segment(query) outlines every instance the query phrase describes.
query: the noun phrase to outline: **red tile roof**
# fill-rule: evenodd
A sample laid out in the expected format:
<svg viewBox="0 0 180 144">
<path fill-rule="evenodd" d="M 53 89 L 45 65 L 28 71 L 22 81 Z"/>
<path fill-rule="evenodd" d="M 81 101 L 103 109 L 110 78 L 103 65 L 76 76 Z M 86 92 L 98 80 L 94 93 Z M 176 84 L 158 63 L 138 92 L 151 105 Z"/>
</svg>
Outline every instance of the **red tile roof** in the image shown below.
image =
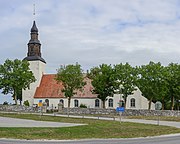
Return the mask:
<svg viewBox="0 0 180 144">
<path fill-rule="evenodd" d="M 44 76 L 43 74 L 41 81 L 40 86 L 36 88 L 36 92 L 35 93 L 34 98 L 63 98 L 64 96 L 64 95 L 61 90 L 62 90 L 63 86 L 62 83 L 57 83 L 57 81 L 55 79 L 55 74 L 45 74 Z M 72 97 L 81 98 L 95 98 L 98 96 L 94 94 L 92 94 L 93 85 L 92 87 L 91 82 L 91 80 L 86 77 L 84 79 L 86 82 L 86 84 L 83 89 L 81 93 L 81 91 L 77 91 L 77 94 Z"/>
</svg>

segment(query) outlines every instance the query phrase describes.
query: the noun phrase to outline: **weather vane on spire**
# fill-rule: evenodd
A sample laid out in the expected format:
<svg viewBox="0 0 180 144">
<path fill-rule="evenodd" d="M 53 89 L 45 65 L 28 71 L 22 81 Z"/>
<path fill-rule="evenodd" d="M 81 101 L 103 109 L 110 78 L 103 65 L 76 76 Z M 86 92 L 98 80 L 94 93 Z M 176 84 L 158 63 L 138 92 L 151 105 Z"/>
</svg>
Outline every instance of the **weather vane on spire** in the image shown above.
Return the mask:
<svg viewBox="0 0 180 144">
<path fill-rule="evenodd" d="M 35 20 L 35 4 L 33 4 L 33 14 Z"/>
</svg>

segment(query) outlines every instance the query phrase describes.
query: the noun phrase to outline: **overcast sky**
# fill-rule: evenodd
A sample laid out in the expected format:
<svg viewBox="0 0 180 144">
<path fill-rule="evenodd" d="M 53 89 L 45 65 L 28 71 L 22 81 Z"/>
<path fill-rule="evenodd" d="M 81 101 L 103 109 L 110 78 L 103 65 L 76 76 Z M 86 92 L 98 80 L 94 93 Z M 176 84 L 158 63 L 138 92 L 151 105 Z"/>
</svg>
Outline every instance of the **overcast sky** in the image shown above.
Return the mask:
<svg viewBox="0 0 180 144">
<path fill-rule="evenodd" d="M 46 73 L 56 73 L 56 70 L 60 65 L 65 64 L 80 63 L 85 71 L 93 66 L 97 66 L 102 63 L 115 64 L 122 62 L 129 62 L 132 66 L 146 64 L 150 61 L 160 62 L 165 65 L 171 62 L 180 63 L 180 0 L 0 0 L 0 16 L 1 20 L 0 25 L 0 39 L 1 43 L 0 50 L 0 63 L 3 63 L 7 58 L 12 59 L 22 59 L 26 56 L 27 50 L 27 44 L 30 38 L 30 30 L 32 26 L 33 19 L 33 4 L 36 3 L 36 14 L 35 18 L 37 26 L 39 30 L 39 36 L 42 46 L 42 57 L 47 61 Z"/>
<path fill-rule="evenodd" d="M 146 64 L 150 61 L 161 62 L 164 66 L 171 62 L 180 63 L 180 0 L 0 0 L 0 43 L 0 63 L 2 64 L 7 58 L 12 59 L 23 59 L 27 53 L 27 44 L 30 38 L 30 31 L 34 18 L 39 30 L 39 39 L 42 45 L 42 57 L 47 61 L 46 72 L 49 73 L 56 73 L 56 69 L 63 64 L 74 64 L 77 62 L 82 65 L 82 69 L 86 70 L 103 63 L 113 64 L 129 62 L 132 66 Z M 35 2 L 36 14 L 33 18 L 33 6 Z"/>
</svg>

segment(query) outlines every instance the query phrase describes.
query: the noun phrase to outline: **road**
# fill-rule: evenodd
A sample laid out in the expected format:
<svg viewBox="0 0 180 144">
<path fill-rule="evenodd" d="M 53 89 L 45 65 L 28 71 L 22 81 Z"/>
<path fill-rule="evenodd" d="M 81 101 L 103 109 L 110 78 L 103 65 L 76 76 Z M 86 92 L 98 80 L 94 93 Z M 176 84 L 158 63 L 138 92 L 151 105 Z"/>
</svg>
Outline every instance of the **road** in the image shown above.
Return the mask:
<svg viewBox="0 0 180 144">
<path fill-rule="evenodd" d="M 0 127 L 65 127 L 78 126 L 83 125 L 85 124 L 70 123 L 54 122 L 40 121 L 30 120 L 20 119 L 14 118 L 4 117 L 0 117 Z M 12 122 L 13 120 L 13 124 Z"/>
<path fill-rule="evenodd" d="M 56 141 L 52 140 L 48 141 L 40 141 L 20 140 L 16 140 L 0 139 L 0 144 L 179 144 L 180 142 L 180 134 L 178 135 L 164 136 L 156 137 L 144 138 L 140 138 L 122 139 L 100 139 L 82 140 L 71 140 L 63 141 L 65 140 Z"/>
<path fill-rule="evenodd" d="M 49 141 L 45 140 L 38 141 L 32 140 L 20 140 L 4 139 L 0 139 L 0 144 L 179 144 L 180 142 L 180 134 L 178 134 L 174 135 L 162 136 L 156 137 L 146 138 L 142 138 L 122 139 L 100 139 L 80 140 L 66 140 L 68 141 L 62 140 L 58 141 L 50 140 Z M 82 124 L 63 123 L 49 122 L 35 121 L 31 120 L 15 119 L 13 123 L 11 123 L 13 118 L 8 118 L 0 117 L 0 127 L 65 127 L 81 125 Z M 157 124 L 157 121 L 146 120 L 128 119 L 122 119 L 122 121 L 126 121 L 133 122 L 142 123 Z M 171 126 L 175 127 L 180 128 L 180 123 L 178 122 L 170 122 L 160 121 L 160 125 L 164 125 Z M 99 118 L 101 119 L 110 120 L 114 120 L 111 118 Z M 86 118 L 93 118 L 91 117 L 83 117 Z M 60 116 L 62 115 L 58 115 L 56 116 Z M 74 117 L 76 116 L 71 116 Z"/>
</svg>

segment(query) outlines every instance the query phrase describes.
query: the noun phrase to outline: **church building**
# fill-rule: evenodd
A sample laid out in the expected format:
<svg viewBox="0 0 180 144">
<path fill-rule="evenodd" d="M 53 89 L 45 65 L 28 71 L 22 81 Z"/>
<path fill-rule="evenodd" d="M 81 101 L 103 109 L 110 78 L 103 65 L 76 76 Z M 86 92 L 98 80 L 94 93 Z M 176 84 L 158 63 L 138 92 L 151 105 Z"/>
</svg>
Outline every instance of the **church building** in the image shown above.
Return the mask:
<svg viewBox="0 0 180 144">
<path fill-rule="evenodd" d="M 68 106 L 68 100 L 61 91 L 63 87 L 61 83 L 57 83 L 55 79 L 55 74 L 46 74 L 45 71 L 46 61 L 42 58 L 41 49 L 41 44 L 38 37 L 38 29 L 36 25 L 36 22 L 34 20 L 30 35 L 30 39 L 28 43 L 28 48 L 27 57 L 23 58 L 28 61 L 29 61 L 30 65 L 30 68 L 34 75 L 37 81 L 31 84 L 30 83 L 30 88 L 22 91 L 22 100 L 24 103 L 27 99 L 31 107 L 34 104 L 38 104 L 39 101 L 46 102 L 48 107 L 57 107 L 59 103 L 63 104 L 64 108 Z M 86 81 L 86 85 L 84 86 L 83 91 L 77 91 L 77 94 L 72 97 L 70 107 L 78 107 L 82 104 L 87 106 L 89 108 L 102 108 L 102 102 L 101 100 L 97 98 L 97 95 L 92 93 L 93 86 L 91 84 L 91 80 L 86 77 L 83 79 Z M 144 97 L 142 95 L 140 91 L 141 90 L 136 90 L 133 95 L 129 95 L 127 99 L 126 108 L 129 109 L 148 109 L 148 100 Z M 114 96 L 112 97 L 107 97 L 106 106 L 106 108 L 114 108 L 118 107 L 118 103 L 122 100 L 122 96 L 118 94 L 114 94 Z M 152 109 L 154 109 L 154 104 L 151 105 Z"/>
</svg>

